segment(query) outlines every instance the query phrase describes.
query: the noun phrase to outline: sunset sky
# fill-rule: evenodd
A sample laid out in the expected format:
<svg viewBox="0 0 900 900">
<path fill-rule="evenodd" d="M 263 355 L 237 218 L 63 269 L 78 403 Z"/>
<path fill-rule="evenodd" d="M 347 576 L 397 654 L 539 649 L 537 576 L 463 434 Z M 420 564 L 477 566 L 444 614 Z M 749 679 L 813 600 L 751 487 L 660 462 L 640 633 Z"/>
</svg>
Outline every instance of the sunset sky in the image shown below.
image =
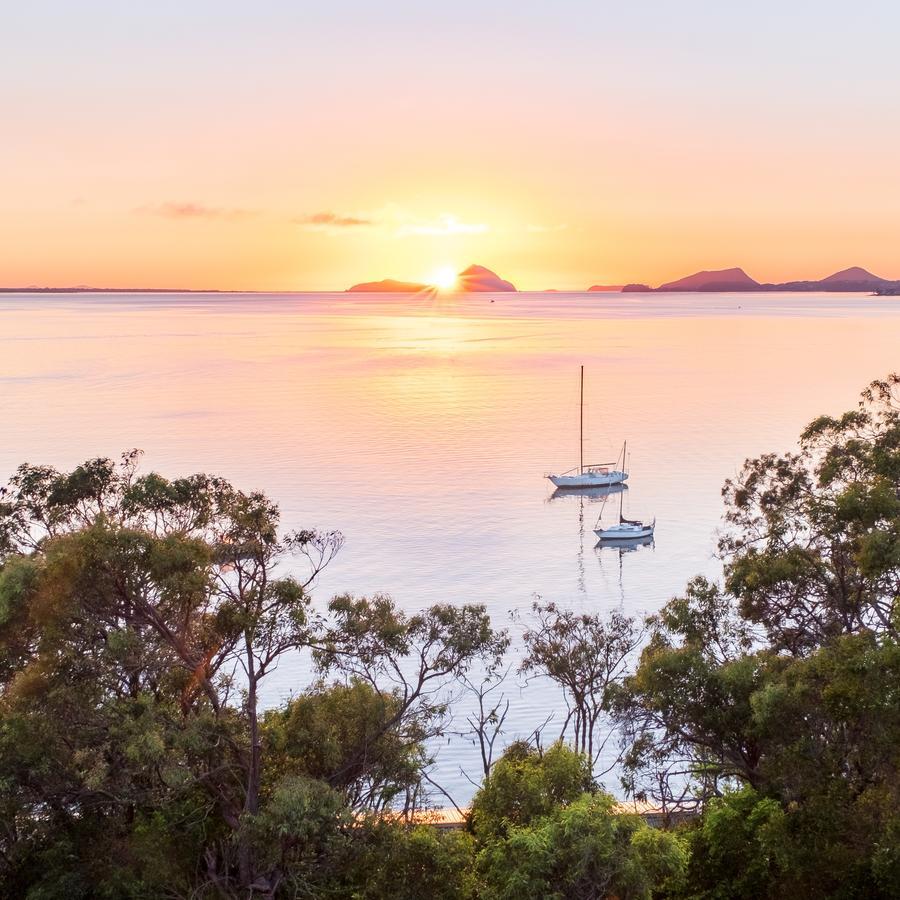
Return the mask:
<svg viewBox="0 0 900 900">
<path fill-rule="evenodd" d="M 578 2 L 345 2 L 162 0 L 154 3 L 35 0 L 4 6 L 0 40 L 0 284 L 135 286 L 271 290 L 342 289 L 354 282 L 387 277 L 425 281 L 437 270 L 481 262 L 526 290 L 642 280 L 656 284 L 700 269 L 740 265 L 760 281 L 820 277 L 850 265 L 862 265 L 885 277 L 900 278 L 900 55 L 897 51 L 900 8 L 889 2 Z"/>
</svg>

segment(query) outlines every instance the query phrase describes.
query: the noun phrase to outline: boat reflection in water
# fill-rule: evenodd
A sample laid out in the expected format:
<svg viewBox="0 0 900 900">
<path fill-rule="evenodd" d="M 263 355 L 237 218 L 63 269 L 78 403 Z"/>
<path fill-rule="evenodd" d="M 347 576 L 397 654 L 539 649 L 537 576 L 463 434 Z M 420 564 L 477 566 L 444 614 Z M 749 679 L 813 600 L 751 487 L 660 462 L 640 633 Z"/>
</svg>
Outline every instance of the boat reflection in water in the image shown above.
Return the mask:
<svg viewBox="0 0 900 900">
<path fill-rule="evenodd" d="M 586 596 L 587 590 L 584 560 L 585 546 L 585 503 L 604 502 L 610 497 L 628 490 L 628 486 L 623 483 L 610 484 L 612 485 L 574 488 L 556 488 L 545 502 L 557 501 L 563 498 L 577 499 L 578 517 L 578 545 L 576 553 L 577 579 L 579 591 Z"/>
<path fill-rule="evenodd" d="M 653 533 L 640 537 L 631 538 L 601 539 L 595 545 L 595 550 L 610 549 L 617 550 L 621 553 L 632 552 L 644 547 L 649 547 L 653 548 L 655 544 Z"/>
<path fill-rule="evenodd" d="M 600 539 L 596 544 L 594 549 L 602 571 L 604 567 L 604 558 L 609 563 L 611 555 L 603 551 L 616 551 L 613 560 L 617 559 L 619 600 L 623 607 L 626 601 L 626 595 L 624 579 L 624 567 L 623 562 L 625 555 L 648 548 L 652 551 L 655 547 L 654 536 L 650 534 L 642 537 L 608 540 Z"/>
<path fill-rule="evenodd" d="M 555 488 L 548 500 L 553 501 L 568 497 L 584 498 L 590 502 L 597 502 L 619 493 L 628 490 L 628 485 L 620 482 L 612 485 L 574 488 L 569 487 Z"/>
</svg>

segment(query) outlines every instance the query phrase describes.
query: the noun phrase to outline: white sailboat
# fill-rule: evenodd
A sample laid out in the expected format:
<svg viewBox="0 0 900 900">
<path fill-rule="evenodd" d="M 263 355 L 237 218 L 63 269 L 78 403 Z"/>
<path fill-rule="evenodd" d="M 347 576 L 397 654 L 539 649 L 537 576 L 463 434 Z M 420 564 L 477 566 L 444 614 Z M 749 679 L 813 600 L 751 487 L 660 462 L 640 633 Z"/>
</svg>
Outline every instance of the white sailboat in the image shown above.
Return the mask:
<svg viewBox="0 0 900 900">
<path fill-rule="evenodd" d="M 583 461 L 584 457 L 583 446 L 584 402 L 584 366 L 581 366 L 580 389 L 580 410 L 579 463 L 578 467 L 559 474 L 550 474 L 546 476 L 558 489 L 576 489 L 604 487 L 623 483 L 628 477 L 627 472 L 614 468 L 618 462 L 585 465 Z"/>
<path fill-rule="evenodd" d="M 618 545 L 630 543 L 635 544 L 642 541 L 649 541 L 653 536 L 655 528 L 655 518 L 648 523 L 641 520 L 634 520 L 623 518 L 623 495 L 620 495 L 618 522 L 605 527 L 601 526 L 603 515 L 603 508 L 601 510 L 596 527 L 594 531 L 602 543 L 609 543 Z M 623 446 L 623 458 L 625 449 Z"/>
</svg>

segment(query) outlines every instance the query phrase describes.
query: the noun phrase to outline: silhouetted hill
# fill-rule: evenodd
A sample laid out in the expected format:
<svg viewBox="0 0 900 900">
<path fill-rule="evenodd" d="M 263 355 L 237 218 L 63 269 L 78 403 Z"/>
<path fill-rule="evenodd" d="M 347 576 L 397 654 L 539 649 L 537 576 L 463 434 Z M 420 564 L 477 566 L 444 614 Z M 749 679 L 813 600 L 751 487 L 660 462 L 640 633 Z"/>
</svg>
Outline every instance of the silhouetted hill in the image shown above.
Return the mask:
<svg viewBox="0 0 900 900">
<path fill-rule="evenodd" d="M 354 285 L 347 289 L 350 292 L 354 292 L 377 293 L 381 292 L 398 293 L 416 293 L 430 289 L 428 285 L 401 281 L 392 279 L 385 279 L 375 282 L 367 282 Z"/>
<path fill-rule="evenodd" d="M 512 283 L 501 278 L 494 272 L 480 265 L 472 265 L 459 273 L 459 289 L 464 292 L 515 292 L 516 288 Z"/>
<path fill-rule="evenodd" d="M 819 280 L 790 282 L 768 286 L 772 289 L 790 291 L 823 291 L 846 292 L 860 292 L 871 291 L 890 286 L 898 283 L 880 277 L 860 267 L 850 267 Z"/>
<path fill-rule="evenodd" d="M 595 284 L 588 288 L 588 292 L 618 292 L 622 291 L 623 287 L 622 285 L 615 285 L 617 286 Z"/>
<path fill-rule="evenodd" d="M 657 290 L 669 292 L 680 291 L 751 291 L 760 289 L 760 283 L 751 278 L 740 267 L 721 270 L 702 271 L 672 282 L 661 285 Z"/>
<path fill-rule="evenodd" d="M 845 283 L 850 282 L 857 283 L 878 284 L 883 283 L 888 280 L 876 275 L 861 267 L 854 266 L 835 273 L 820 280 L 820 283 Z"/>
</svg>

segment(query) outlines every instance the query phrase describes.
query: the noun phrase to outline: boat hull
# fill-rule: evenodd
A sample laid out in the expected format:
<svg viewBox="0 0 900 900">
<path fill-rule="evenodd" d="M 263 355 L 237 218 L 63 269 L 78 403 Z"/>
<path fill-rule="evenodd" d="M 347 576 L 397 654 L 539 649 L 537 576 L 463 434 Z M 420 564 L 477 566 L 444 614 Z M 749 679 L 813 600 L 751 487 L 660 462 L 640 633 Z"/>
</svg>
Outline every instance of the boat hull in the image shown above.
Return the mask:
<svg viewBox="0 0 900 900">
<path fill-rule="evenodd" d="M 644 525 L 638 526 L 623 524 L 621 525 L 616 525 L 605 528 L 595 529 L 594 532 L 601 541 L 606 542 L 614 542 L 618 541 L 623 542 L 632 541 L 653 537 L 655 525 Z"/>
<path fill-rule="evenodd" d="M 606 487 L 623 483 L 628 479 L 628 474 L 620 471 L 594 472 L 587 471 L 580 474 L 564 475 L 547 475 L 548 479 L 559 489 L 575 489 L 599 487 Z"/>
</svg>

